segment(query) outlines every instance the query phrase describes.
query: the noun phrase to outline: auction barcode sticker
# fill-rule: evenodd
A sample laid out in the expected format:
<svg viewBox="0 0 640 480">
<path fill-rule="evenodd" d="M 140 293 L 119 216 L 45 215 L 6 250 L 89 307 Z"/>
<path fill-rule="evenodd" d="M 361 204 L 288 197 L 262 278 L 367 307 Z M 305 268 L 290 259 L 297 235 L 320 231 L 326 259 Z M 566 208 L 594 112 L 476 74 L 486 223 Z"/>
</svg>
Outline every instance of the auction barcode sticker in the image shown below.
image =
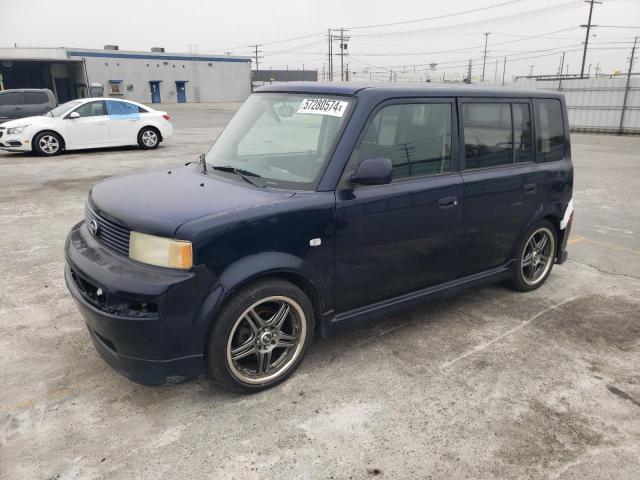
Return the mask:
<svg viewBox="0 0 640 480">
<path fill-rule="evenodd" d="M 304 98 L 301 103 L 297 113 L 306 113 L 326 115 L 342 117 L 346 110 L 348 105 L 347 101 L 325 98 Z"/>
</svg>

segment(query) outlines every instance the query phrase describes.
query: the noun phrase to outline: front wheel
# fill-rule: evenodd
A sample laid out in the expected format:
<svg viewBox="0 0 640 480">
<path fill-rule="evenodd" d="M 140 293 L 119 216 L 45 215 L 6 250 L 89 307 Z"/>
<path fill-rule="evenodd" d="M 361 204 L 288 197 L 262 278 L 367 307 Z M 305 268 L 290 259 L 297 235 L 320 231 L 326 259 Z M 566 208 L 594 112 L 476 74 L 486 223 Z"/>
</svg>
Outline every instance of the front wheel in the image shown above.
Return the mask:
<svg viewBox="0 0 640 480">
<path fill-rule="evenodd" d="M 238 291 L 221 311 L 213 326 L 208 339 L 205 354 L 208 373 L 216 381 L 232 391 L 257 392 L 272 387 L 289 377 L 299 366 L 312 340 L 314 329 L 313 309 L 307 296 L 295 285 L 280 279 L 268 279 L 253 284 Z"/>
<path fill-rule="evenodd" d="M 141 129 L 138 135 L 138 142 L 139 146 L 143 149 L 153 149 L 157 148 L 160 142 L 160 135 L 158 131 L 154 128 L 146 127 Z"/>
<path fill-rule="evenodd" d="M 513 278 L 511 284 L 514 289 L 525 292 L 539 288 L 545 281 L 551 272 L 555 259 L 557 240 L 557 236 L 555 228 L 551 223 L 545 220 L 538 223 L 528 232 L 519 250 Z"/>
<path fill-rule="evenodd" d="M 33 142 L 33 147 L 36 153 L 43 156 L 53 156 L 58 154 L 62 151 L 63 142 L 61 138 L 58 134 L 51 132 L 42 132 L 37 134 Z"/>
</svg>

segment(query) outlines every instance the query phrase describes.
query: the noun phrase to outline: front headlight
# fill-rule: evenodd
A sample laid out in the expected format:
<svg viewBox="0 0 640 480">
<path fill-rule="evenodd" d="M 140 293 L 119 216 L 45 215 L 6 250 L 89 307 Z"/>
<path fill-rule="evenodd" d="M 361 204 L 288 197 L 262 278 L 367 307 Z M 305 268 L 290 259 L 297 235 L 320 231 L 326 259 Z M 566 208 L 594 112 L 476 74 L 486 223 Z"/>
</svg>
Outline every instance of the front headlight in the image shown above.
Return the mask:
<svg viewBox="0 0 640 480">
<path fill-rule="evenodd" d="M 160 237 L 132 231 L 130 235 L 129 248 L 129 257 L 134 260 L 153 265 L 172 268 L 185 269 L 191 268 L 193 260 L 192 255 L 192 244 L 188 241 L 183 241 Z"/>
<path fill-rule="evenodd" d="M 22 133 L 24 129 L 28 127 L 30 125 L 25 125 L 16 127 L 12 128 L 8 128 L 7 130 L 7 134 L 9 135 L 18 134 Z"/>
</svg>

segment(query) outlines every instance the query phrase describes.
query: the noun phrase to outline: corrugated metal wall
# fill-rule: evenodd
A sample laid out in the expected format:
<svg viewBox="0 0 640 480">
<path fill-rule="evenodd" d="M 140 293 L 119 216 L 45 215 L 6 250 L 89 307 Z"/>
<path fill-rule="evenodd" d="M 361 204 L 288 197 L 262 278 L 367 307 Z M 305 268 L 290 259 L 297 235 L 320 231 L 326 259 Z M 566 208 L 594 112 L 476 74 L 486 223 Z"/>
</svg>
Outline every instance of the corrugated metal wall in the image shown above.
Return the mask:
<svg viewBox="0 0 640 480">
<path fill-rule="evenodd" d="M 569 122 L 572 129 L 578 131 L 607 132 L 616 133 L 620 132 L 620 125 L 625 88 L 627 80 L 626 75 L 612 78 L 606 77 L 583 79 L 545 80 L 527 79 L 518 79 L 514 86 L 525 88 L 548 89 L 561 91 L 565 94 L 569 113 Z M 627 99 L 622 128 L 622 133 L 631 133 L 640 134 L 640 78 L 633 76 L 630 80 L 630 88 Z"/>
</svg>

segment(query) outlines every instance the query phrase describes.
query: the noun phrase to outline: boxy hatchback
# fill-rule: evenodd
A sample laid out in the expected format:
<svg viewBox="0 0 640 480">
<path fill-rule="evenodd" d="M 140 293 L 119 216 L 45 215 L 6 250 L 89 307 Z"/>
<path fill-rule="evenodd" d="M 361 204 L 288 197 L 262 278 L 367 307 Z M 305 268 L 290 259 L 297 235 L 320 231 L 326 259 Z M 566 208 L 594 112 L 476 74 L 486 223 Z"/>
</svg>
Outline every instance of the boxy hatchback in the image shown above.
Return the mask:
<svg viewBox="0 0 640 480">
<path fill-rule="evenodd" d="M 508 280 L 515 289 L 526 292 L 542 286 L 556 263 L 563 263 L 573 213 L 572 192 L 573 174 L 566 107 L 563 95 L 552 92 L 496 89 L 305 83 L 266 87 L 251 95 L 206 155 L 182 167 L 112 178 L 93 185 L 87 201 L 85 219 L 73 227 L 66 242 L 66 283 L 84 318 L 95 347 L 109 365 L 132 380 L 146 384 L 173 384 L 205 373 L 227 388 L 251 392 L 267 389 L 290 376 L 300 364 L 315 335 L 328 335 L 344 326 L 365 322 L 390 312 L 483 283 Z"/>
</svg>

